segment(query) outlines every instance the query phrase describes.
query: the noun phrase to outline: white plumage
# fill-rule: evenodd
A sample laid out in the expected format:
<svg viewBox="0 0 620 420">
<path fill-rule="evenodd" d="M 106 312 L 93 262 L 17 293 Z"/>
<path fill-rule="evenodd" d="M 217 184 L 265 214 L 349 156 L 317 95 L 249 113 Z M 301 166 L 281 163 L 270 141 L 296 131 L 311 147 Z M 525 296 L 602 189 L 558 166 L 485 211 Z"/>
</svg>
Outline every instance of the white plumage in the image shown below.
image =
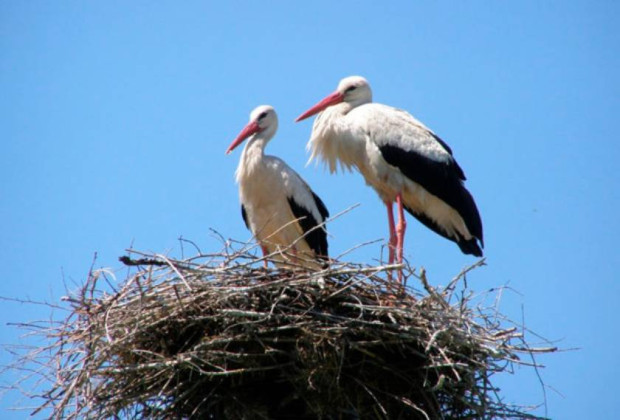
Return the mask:
<svg viewBox="0 0 620 420">
<path fill-rule="evenodd" d="M 394 262 L 394 250 L 396 250 L 398 262 L 402 262 L 402 249 L 406 224 L 403 209 L 407 210 L 425 225 L 439 234 L 457 243 L 464 253 L 481 256 L 483 240 L 481 220 L 473 198 L 463 184 L 465 177 L 462 170 L 453 157 L 450 147 L 427 127 L 405 111 L 381 104 L 372 103 L 372 94 L 369 84 L 363 77 L 353 76 L 342 79 L 336 90 L 296 119 L 297 122 L 317 113 L 308 147 L 311 152 L 310 160 L 321 158 L 334 173 L 339 167 L 350 170 L 354 167 L 361 172 L 367 183 L 374 188 L 387 207 L 390 227 L 390 262 Z M 398 205 L 399 223 L 395 226 L 391 207 L 395 201 Z"/>
<path fill-rule="evenodd" d="M 254 109 L 250 115 L 250 121 L 228 148 L 227 154 L 249 137 L 249 140 L 243 150 L 236 173 L 243 218 L 247 226 L 259 242 L 265 255 L 274 253 L 273 259 L 282 262 L 288 259 L 287 254 L 294 257 L 294 263 L 309 268 L 317 269 L 323 265 L 316 260 L 326 258 L 328 254 L 326 232 L 323 224 L 328 216 L 328 211 L 323 203 L 302 178 L 281 159 L 264 154 L 264 148 L 277 131 L 278 123 L 276 112 L 271 106 L 263 105 Z"/>
</svg>

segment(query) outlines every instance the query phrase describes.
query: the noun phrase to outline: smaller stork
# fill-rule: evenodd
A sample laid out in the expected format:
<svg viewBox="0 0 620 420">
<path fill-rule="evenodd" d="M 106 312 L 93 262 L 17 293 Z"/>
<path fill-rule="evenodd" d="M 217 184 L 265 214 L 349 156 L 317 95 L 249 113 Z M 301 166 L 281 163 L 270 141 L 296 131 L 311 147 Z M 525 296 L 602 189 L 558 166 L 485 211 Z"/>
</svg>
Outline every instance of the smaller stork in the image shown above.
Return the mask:
<svg viewBox="0 0 620 420">
<path fill-rule="evenodd" d="M 247 138 L 250 138 L 243 150 L 236 173 L 236 180 L 239 185 L 239 191 L 242 217 L 246 225 L 259 242 L 264 256 L 271 254 L 282 266 L 286 259 L 284 253 L 290 250 L 295 257 L 295 263 L 307 268 L 320 269 L 325 264 L 318 261 L 328 258 L 328 245 L 324 223 L 329 216 L 328 210 L 322 201 L 301 177 L 281 159 L 264 154 L 264 148 L 277 131 L 278 119 L 274 108 L 268 105 L 263 105 L 256 108 L 251 112 L 249 122 L 227 149 L 227 155 Z"/>
</svg>

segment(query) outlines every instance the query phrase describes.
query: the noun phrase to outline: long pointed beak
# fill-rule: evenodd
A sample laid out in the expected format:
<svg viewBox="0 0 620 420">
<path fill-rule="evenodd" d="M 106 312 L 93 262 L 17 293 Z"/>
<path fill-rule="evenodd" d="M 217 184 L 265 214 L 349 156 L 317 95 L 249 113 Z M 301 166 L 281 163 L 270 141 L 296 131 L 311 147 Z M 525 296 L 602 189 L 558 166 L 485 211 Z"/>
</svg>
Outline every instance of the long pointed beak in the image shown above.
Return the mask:
<svg viewBox="0 0 620 420">
<path fill-rule="evenodd" d="M 330 106 L 340 103 L 344 100 L 344 96 L 341 92 L 335 91 L 326 97 L 311 108 L 299 116 L 294 122 L 298 122 L 318 113 L 322 111 Z"/>
<path fill-rule="evenodd" d="M 260 131 L 260 127 L 256 121 L 251 121 L 253 122 L 248 123 L 235 139 L 230 145 L 226 151 L 226 154 L 228 154 L 246 139 L 250 136 Z"/>
</svg>

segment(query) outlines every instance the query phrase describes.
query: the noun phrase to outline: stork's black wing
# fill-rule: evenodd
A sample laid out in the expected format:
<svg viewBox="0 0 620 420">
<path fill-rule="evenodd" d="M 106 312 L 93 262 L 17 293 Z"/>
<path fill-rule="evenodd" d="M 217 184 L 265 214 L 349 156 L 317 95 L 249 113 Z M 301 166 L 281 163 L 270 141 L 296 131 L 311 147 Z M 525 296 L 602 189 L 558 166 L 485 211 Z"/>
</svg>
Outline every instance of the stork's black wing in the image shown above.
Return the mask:
<svg viewBox="0 0 620 420">
<path fill-rule="evenodd" d="M 244 206 L 242 203 L 241 208 L 241 212 L 243 220 L 247 228 L 250 229 L 250 227 L 247 218 L 247 214 Z"/>
<path fill-rule="evenodd" d="M 324 226 L 319 226 L 325 219 L 329 217 L 329 213 L 326 207 L 320 198 L 315 193 L 310 190 L 315 204 L 323 220 L 319 221 L 312 215 L 312 212 L 303 205 L 296 201 L 294 197 L 287 197 L 291 209 L 294 215 L 301 227 L 305 235 L 305 239 L 309 246 L 315 253 L 319 257 L 323 258 L 328 257 L 328 251 L 327 234 Z"/>
<path fill-rule="evenodd" d="M 379 148 L 383 157 L 387 163 L 398 168 L 406 177 L 415 182 L 456 210 L 463 219 L 470 233 L 483 244 L 482 222 L 476 205 L 472 196 L 462 183 L 465 177 L 461 168 L 454 159 L 442 161 L 437 161 L 425 156 L 414 150 L 404 150 L 400 147 L 389 144 L 381 144 Z M 417 213 L 408 208 L 407 210 L 430 229 L 443 236 L 456 241 L 464 253 L 476 255 L 483 255 L 475 240 L 466 241 L 462 238 L 450 238 L 426 215 Z M 439 142 L 448 152 L 452 152 L 444 142 Z"/>
</svg>

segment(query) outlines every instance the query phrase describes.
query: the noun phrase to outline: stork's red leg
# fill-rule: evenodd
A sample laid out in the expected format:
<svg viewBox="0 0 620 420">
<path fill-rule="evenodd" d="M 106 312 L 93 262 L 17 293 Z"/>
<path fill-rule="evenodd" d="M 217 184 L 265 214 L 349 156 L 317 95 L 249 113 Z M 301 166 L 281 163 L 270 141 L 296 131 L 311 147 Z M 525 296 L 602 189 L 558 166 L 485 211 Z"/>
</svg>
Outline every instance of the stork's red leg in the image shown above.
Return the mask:
<svg viewBox="0 0 620 420">
<path fill-rule="evenodd" d="M 389 254 L 388 263 L 393 265 L 394 261 L 394 256 L 395 248 L 397 244 L 397 239 L 395 231 L 395 224 L 393 214 L 393 202 L 386 201 L 385 204 L 387 208 L 389 227 L 389 237 L 388 248 Z"/>
<path fill-rule="evenodd" d="M 399 218 L 398 223 L 396 227 L 397 239 L 397 263 L 401 264 L 403 261 L 403 254 L 404 238 L 406 227 L 406 221 L 402 201 L 402 197 L 399 193 L 396 197 Z M 402 283 L 402 269 L 399 272 L 399 279 Z"/>
<path fill-rule="evenodd" d="M 262 245 L 260 246 L 263 254 L 263 257 L 266 257 L 268 255 L 268 251 L 266 247 Z M 267 259 L 265 259 L 263 260 L 264 264 L 264 268 L 268 268 L 268 263 Z"/>
</svg>

